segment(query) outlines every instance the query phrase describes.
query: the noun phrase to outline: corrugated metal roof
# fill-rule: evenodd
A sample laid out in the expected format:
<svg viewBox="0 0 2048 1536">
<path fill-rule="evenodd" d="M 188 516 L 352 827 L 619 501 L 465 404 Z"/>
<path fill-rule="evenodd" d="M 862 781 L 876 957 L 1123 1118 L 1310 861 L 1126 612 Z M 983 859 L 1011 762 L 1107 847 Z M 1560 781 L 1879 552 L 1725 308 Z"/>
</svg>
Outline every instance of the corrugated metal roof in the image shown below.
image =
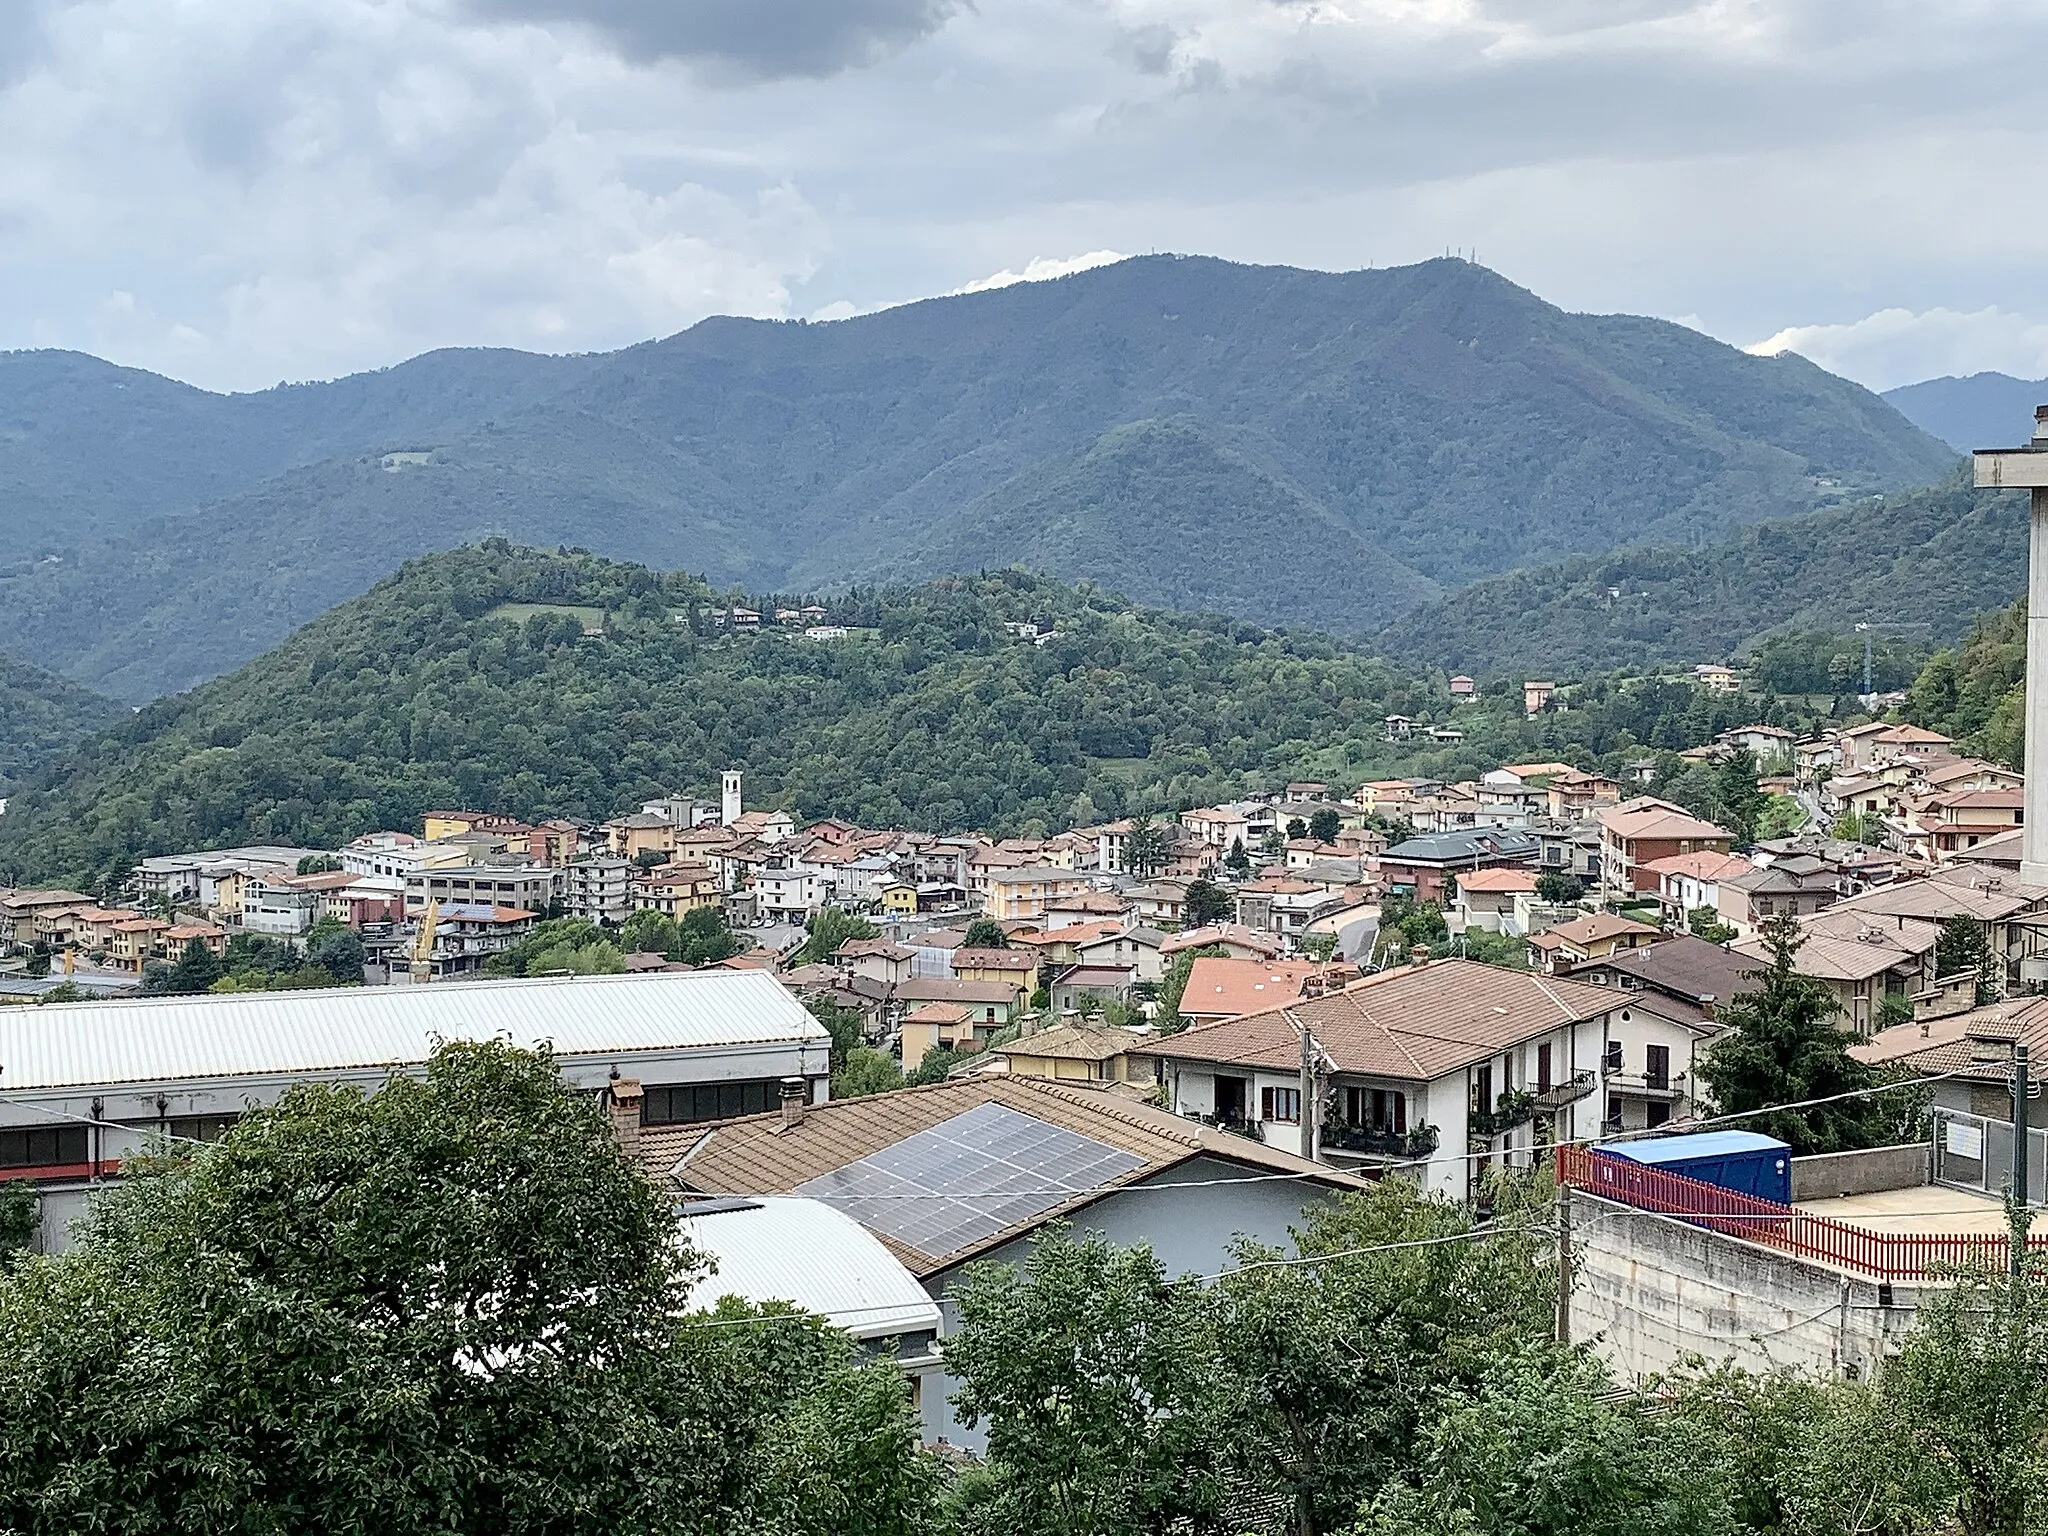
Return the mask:
<svg viewBox="0 0 2048 1536">
<path fill-rule="evenodd" d="M 547 1042 L 565 1056 L 826 1039 L 824 1027 L 766 971 L 716 971 L 462 982 L 88 1002 L 0 1009 L 0 1094 L 24 1089 L 304 1073 L 404 1065 L 426 1061 L 438 1041 L 507 1038 L 520 1047 Z"/>
<path fill-rule="evenodd" d="M 819 1315 L 858 1339 L 940 1328 L 940 1310 L 918 1280 L 867 1228 L 824 1202 L 804 1198 L 764 1196 L 694 1215 L 685 1207 L 680 1227 L 691 1247 L 715 1260 L 716 1273 L 698 1283 L 692 1301 L 707 1308 L 726 1295 L 757 1303 L 784 1301 Z"/>
</svg>

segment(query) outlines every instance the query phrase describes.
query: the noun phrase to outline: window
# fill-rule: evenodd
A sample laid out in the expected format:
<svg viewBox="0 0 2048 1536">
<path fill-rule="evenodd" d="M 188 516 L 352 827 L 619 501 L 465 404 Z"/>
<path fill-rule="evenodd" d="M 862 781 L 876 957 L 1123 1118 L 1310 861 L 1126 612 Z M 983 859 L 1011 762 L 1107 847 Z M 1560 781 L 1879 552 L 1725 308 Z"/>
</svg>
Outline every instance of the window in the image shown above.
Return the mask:
<svg viewBox="0 0 2048 1536">
<path fill-rule="evenodd" d="M 1662 1101 L 1652 1101 L 1646 1107 L 1646 1127 L 1653 1129 L 1666 1124 L 1671 1117 L 1672 1105 Z"/>
<path fill-rule="evenodd" d="M 736 1118 L 746 1115 L 763 1113 L 780 1105 L 780 1079 L 764 1079 L 738 1082 L 646 1086 L 642 1102 L 642 1123 L 646 1125 L 684 1124 Z"/>
<path fill-rule="evenodd" d="M 237 1113 L 172 1117 L 165 1123 L 165 1131 L 173 1140 L 208 1142 L 218 1141 L 240 1118 Z"/>
<path fill-rule="evenodd" d="M 1473 1094 L 1471 1108 L 1474 1113 L 1490 1112 L 1494 1106 L 1491 1063 L 1487 1063 L 1474 1069 L 1473 1076 Z"/>
<path fill-rule="evenodd" d="M 1299 1123 L 1301 1111 L 1301 1097 L 1298 1089 L 1267 1087 L 1261 1089 L 1262 1120 L 1286 1123 Z"/>
<path fill-rule="evenodd" d="M 1655 1044 L 1647 1046 L 1645 1082 L 1647 1087 L 1655 1089 L 1668 1089 L 1670 1085 L 1670 1047 Z"/>
<path fill-rule="evenodd" d="M 1547 1042 L 1539 1044 L 1537 1054 L 1537 1093 L 1549 1092 L 1553 1085 L 1552 1068 L 1552 1045 Z"/>
<path fill-rule="evenodd" d="M 88 1131 L 83 1125 L 0 1130 L 0 1168 L 47 1168 L 83 1164 L 89 1160 Z"/>
</svg>

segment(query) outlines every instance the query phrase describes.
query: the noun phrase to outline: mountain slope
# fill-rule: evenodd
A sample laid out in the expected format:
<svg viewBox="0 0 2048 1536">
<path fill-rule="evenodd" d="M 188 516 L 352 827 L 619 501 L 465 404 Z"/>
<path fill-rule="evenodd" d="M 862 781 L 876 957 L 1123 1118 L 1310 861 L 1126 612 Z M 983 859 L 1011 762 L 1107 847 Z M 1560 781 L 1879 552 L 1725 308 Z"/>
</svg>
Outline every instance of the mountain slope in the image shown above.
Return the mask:
<svg viewBox="0 0 2048 1536">
<path fill-rule="evenodd" d="M 2020 444 L 2030 440 L 2037 406 L 2048 402 L 2048 380 L 2022 380 L 1997 372 L 1983 372 L 1965 377 L 1946 376 L 1886 391 L 1883 397 L 1919 428 L 1964 453 L 1977 448 Z"/>
<path fill-rule="evenodd" d="M 2026 501 L 2016 493 L 1975 493 L 1958 474 L 1935 488 L 1742 529 L 1705 549 L 1640 548 L 1492 578 L 1403 616 L 1379 635 L 1377 645 L 1392 659 L 1478 674 L 1580 672 L 1652 663 L 1725 659 L 1766 631 L 1793 628 L 1846 630 L 1859 621 L 1926 621 L 1937 641 L 1959 635 L 1983 610 L 2007 602 L 2026 585 Z"/>
<path fill-rule="evenodd" d="M 19 784 L 71 748 L 127 716 L 128 711 L 114 701 L 92 693 L 60 677 L 0 653 L 0 796 L 8 796 Z"/>
<path fill-rule="evenodd" d="M 55 565 L 31 539 L 11 570 L 0 560 L 0 626 L 66 673 L 139 700 L 237 664 L 406 558 L 487 532 L 583 546 L 768 589 L 1029 559 L 1057 576 L 1109 579 L 1121 590 L 1194 597 L 1236 614 L 1281 617 L 1273 571 L 1246 557 L 1189 569 L 1196 541 L 1248 529 L 1243 498 L 1285 521 L 1276 545 L 1308 572 L 1312 534 L 1328 564 L 1358 564 L 1354 590 L 1327 581 L 1309 608 L 1318 623 L 1367 633 L 1415 598 L 1519 565 L 1644 539 L 1699 543 L 1738 524 L 1938 477 L 1953 457 L 1876 397 L 1797 358 L 1758 359 L 1662 321 L 1566 314 L 1470 263 L 1334 274 L 1172 257 L 1137 259 L 1057 281 L 930 301 L 830 325 L 719 320 L 606 357 L 547 359 L 508 353 L 437 353 L 381 374 L 226 399 L 38 354 L 0 359 L 0 421 L 14 421 L 22 526 L 64 527 Z M 61 365 L 77 373 L 65 411 L 31 409 L 36 392 L 7 378 Z M 1201 465 L 1168 473 L 1159 423 L 1186 435 Z M 122 593 L 117 624 L 90 627 L 61 616 L 103 610 L 106 591 Z M 430 450 L 425 464 L 391 475 L 378 468 L 391 450 Z"/>
<path fill-rule="evenodd" d="M 725 767 L 746 768 L 753 798 L 889 824 L 1017 829 L 1242 788 L 1250 776 L 1284 779 L 1311 744 L 1366 752 L 1389 708 L 1419 709 L 1422 695 L 1378 662 L 1317 636 L 1281 637 L 1233 621 L 1138 609 L 1122 599 L 1014 573 L 861 596 L 876 636 L 824 644 L 777 633 L 724 637 L 706 628 L 707 589 L 693 579 L 578 555 L 545 554 L 497 542 L 420 559 L 237 672 L 146 708 L 20 794 L 0 822 L 0 871 L 28 880 L 97 880 L 138 856 L 258 840 L 328 846 L 375 827 L 412 825 L 434 803 L 476 803 L 525 815 L 608 815 L 657 793 L 712 785 Z M 500 613 L 505 602 L 605 609 L 602 639 L 566 613 Z M 1011 620 L 1056 628 L 1054 639 L 1034 646 L 1004 631 Z"/>
</svg>

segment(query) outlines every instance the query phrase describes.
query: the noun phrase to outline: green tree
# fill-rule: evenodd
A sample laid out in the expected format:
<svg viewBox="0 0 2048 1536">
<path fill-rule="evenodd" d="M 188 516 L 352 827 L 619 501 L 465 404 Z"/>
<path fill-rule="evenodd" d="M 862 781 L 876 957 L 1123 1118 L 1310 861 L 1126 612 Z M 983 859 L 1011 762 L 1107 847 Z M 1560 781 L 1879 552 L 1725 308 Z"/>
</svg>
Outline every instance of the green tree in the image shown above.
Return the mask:
<svg viewBox="0 0 2048 1536">
<path fill-rule="evenodd" d="M 308 933 L 306 955 L 309 963 L 326 971 L 341 985 L 362 985 L 366 951 L 361 936 L 353 929 L 333 918 L 324 918 Z"/>
<path fill-rule="evenodd" d="M 835 1100 L 864 1096 L 893 1090 L 905 1086 L 905 1078 L 895 1058 L 886 1052 L 858 1044 L 848 1052 L 843 1063 L 831 1076 L 831 1094 Z"/>
<path fill-rule="evenodd" d="M 1433 1420 L 1422 1431 L 1414 1478 L 1392 1481 L 1382 1489 L 1352 1536 L 1726 1536 L 1732 1525 L 1730 1481 L 1710 1458 L 1687 1454 L 1698 1443 L 1674 1433 L 1634 1398 L 1617 1399 L 1599 1358 L 1533 1341 L 1498 1356 L 1477 1383 L 1447 1392 Z"/>
<path fill-rule="evenodd" d="M 1235 900 L 1223 887 L 1205 879 L 1195 879 L 1188 883 L 1183 904 L 1183 922 L 1185 927 L 1193 929 L 1229 922 L 1235 917 Z"/>
<path fill-rule="evenodd" d="M 970 950 L 1006 950 L 1009 946 L 1009 937 L 1000 923 L 993 919 L 980 917 L 969 923 L 962 940 L 962 948 Z"/>
<path fill-rule="evenodd" d="M 1223 1488 L 1213 1469 L 1221 1437 L 1215 1410 L 1221 1383 L 1208 1333 L 1209 1303 L 1199 1287 L 1172 1284 L 1148 1247 L 1117 1248 L 1094 1232 L 1077 1238 L 1057 1230 L 1034 1244 L 1020 1272 L 1003 1265 L 973 1265 L 954 1293 L 961 1322 L 946 1346 L 946 1362 L 962 1383 L 955 1400 L 964 1424 L 986 1426 L 991 1467 L 963 1501 L 962 1530 L 1004 1536 L 1113 1536 L 1170 1529 L 1180 1520 L 1205 1530 L 1222 1507 Z"/>
<path fill-rule="evenodd" d="M 821 964 L 831 963 L 844 943 L 877 937 L 878 931 L 872 923 L 849 914 L 835 906 L 826 906 L 811 914 L 806 923 L 807 939 L 797 958 L 804 963 Z"/>
<path fill-rule="evenodd" d="M 1736 930 L 1720 921 L 1717 909 L 1708 905 L 1687 909 L 1687 931 L 1692 935 L 1714 944 L 1723 945 L 1733 941 L 1736 936 Z"/>
<path fill-rule="evenodd" d="M 1574 905 L 1584 898 L 1586 891 L 1585 883 L 1576 876 L 1559 872 L 1546 872 L 1536 876 L 1535 893 L 1540 901 L 1555 905 Z"/>
<path fill-rule="evenodd" d="M 1346 1526 L 1366 1499 L 1413 1466 L 1420 1433 L 1443 1393 L 1480 1386 L 1499 1355 L 1549 1334 L 1556 1286 L 1548 1268 L 1554 1247 L 1539 1227 L 1548 1205 L 1517 1183 L 1497 1189 L 1498 1234 L 1483 1241 L 1458 1241 L 1475 1219 L 1465 1204 L 1432 1198 L 1404 1179 L 1385 1179 L 1368 1192 L 1313 1210 L 1295 1237 L 1296 1256 L 1322 1261 L 1287 1265 L 1281 1251 L 1241 1239 L 1234 1254 L 1238 1267 L 1219 1281 L 1213 1334 L 1229 1351 L 1218 1369 L 1230 1398 L 1224 1410 L 1226 1468 L 1245 1484 L 1286 1496 L 1298 1536 L 1312 1536 Z"/>
<path fill-rule="evenodd" d="M 0 1273 L 4 1273 L 18 1257 L 29 1250 L 35 1242 L 40 1223 L 40 1205 L 37 1190 L 31 1181 L 23 1179 L 0 1182 Z"/>
<path fill-rule="evenodd" d="M 298 861 L 296 872 L 300 875 L 328 873 L 340 871 L 343 867 L 340 859 L 335 855 L 316 854 L 303 857 Z"/>
<path fill-rule="evenodd" d="M 1247 874 L 1251 867 L 1251 859 L 1241 838 L 1233 838 L 1231 846 L 1224 859 L 1224 865 L 1235 874 L 1241 877 Z"/>
<path fill-rule="evenodd" d="M 741 953 L 747 946 L 730 928 L 728 916 L 723 906 L 704 906 L 691 909 L 678 922 L 675 948 L 668 952 L 671 960 L 699 967 L 712 965 Z"/>
<path fill-rule="evenodd" d="M 826 1029 L 831 1038 L 830 1067 L 835 1074 L 853 1052 L 863 1044 L 862 1018 L 858 1010 L 841 1005 L 830 996 L 821 993 L 806 999 L 805 1006 Z"/>
<path fill-rule="evenodd" d="M 1139 879 L 1149 879 L 1166 865 L 1166 836 L 1150 815 L 1143 815 L 1134 820 L 1125 838 L 1124 859 L 1126 871 Z"/>
<path fill-rule="evenodd" d="M 1308 823 L 1300 817 L 1292 817 L 1286 822 L 1285 835 L 1288 840 L 1306 839 L 1309 835 Z"/>
<path fill-rule="evenodd" d="M 1334 844 L 1342 830 L 1342 818 L 1340 812 L 1333 808 L 1323 808 L 1314 812 L 1308 820 L 1309 834 L 1319 842 L 1326 844 Z"/>
<path fill-rule="evenodd" d="M 303 1084 L 245 1118 L 217 1144 L 126 1166 L 69 1254 L 19 1265 L 0 1284 L 0 1527 L 31 1534 L 84 1530 L 425 1532 L 824 1532 L 872 1491 L 887 1500 L 927 1497 L 906 1391 L 891 1366 L 857 1367 L 846 1342 L 811 1323 L 726 1306 L 711 1329 L 687 1305 L 703 1267 L 678 1241 L 668 1198 L 621 1156 L 601 1109 L 563 1084 L 552 1059 L 492 1043 L 443 1046 L 420 1079 L 396 1078 L 376 1093 Z M 912 1512 L 880 1502 L 843 1528 L 894 1533 L 918 1528 Z"/>
<path fill-rule="evenodd" d="M 1305 934 L 1300 942 L 1301 953 L 1307 958 L 1319 964 L 1327 963 L 1334 956 L 1338 943 L 1338 936 L 1332 933 Z"/>
<path fill-rule="evenodd" d="M 153 989 L 146 986 L 144 990 L 159 990 L 166 993 L 179 994 L 203 993 L 224 974 L 221 961 L 199 938 L 188 940 L 176 963 L 161 973 L 161 985 Z"/>
<path fill-rule="evenodd" d="M 1761 841 L 1782 839 L 1798 833 L 1806 824 L 1809 818 L 1804 808 L 1795 797 L 1783 794 L 1770 794 L 1765 799 L 1758 814 L 1755 837 Z"/>
<path fill-rule="evenodd" d="M 1744 748 L 1722 762 L 1714 771 L 1713 794 L 1714 819 L 1733 834 L 1736 842 L 1747 845 L 1757 838 L 1759 820 L 1769 797 L 1759 787 L 1758 767 L 1754 754 Z"/>
<path fill-rule="evenodd" d="M 954 1049 L 939 1047 L 927 1051 L 917 1067 L 904 1075 L 904 1083 L 908 1086 L 917 1086 L 944 1081 L 956 1065 L 968 1059 L 967 1054 Z"/>
<path fill-rule="evenodd" d="M 1746 1115 L 1743 1128 L 1781 1138 L 1799 1155 L 1840 1151 L 1880 1144 L 1885 1138 L 1885 1108 L 1869 1096 L 1801 1109 L 1773 1108 L 1842 1094 L 1864 1092 L 1879 1086 L 1874 1070 L 1846 1054 L 1851 1038 L 1838 1026 L 1838 1004 L 1825 984 L 1796 972 L 1796 956 L 1804 938 L 1796 918 L 1782 917 L 1767 922 L 1760 931 L 1772 958 L 1764 969 L 1749 973 L 1757 988 L 1738 993 L 1717 1016 L 1724 1029 L 1700 1059 L 1698 1074 L 1721 1113 Z"/>
<path fill-rule="evenodd" d="M 1169 962 L 1160 986 L 1154 1024 L 1163 1033 L 1176 1033 L 1186 1027 L 1186 1021 L 1181 1012 L 1181 1006 L 1194 962 L 1201 957 L 1227 957 L 1229 951 L 1222 946 L 1210 945 L 1179 952 Z"/>
<path fill-rule="evenodd" d="M 625 954 L 659 954 L 675 960 L 679 944 L 678 926 L 673 919 L 655 909 L 640 909 L 630 914 L 621 926 L 619 946 Z"/>
<path fill-rule="evenodd" d="M 1967 915 L 1958 914 L 1943 921 L 1937 936 L 1936 964 L 1938 976 L 1947 977 L 1973 973 L 1976 979 L 1976 1001 L 1980 1004 L 1992 1001 L 2002 994 L 2005 977 L 1999 957 L 1992 949 L 1982 924 Z"/>
</svg>

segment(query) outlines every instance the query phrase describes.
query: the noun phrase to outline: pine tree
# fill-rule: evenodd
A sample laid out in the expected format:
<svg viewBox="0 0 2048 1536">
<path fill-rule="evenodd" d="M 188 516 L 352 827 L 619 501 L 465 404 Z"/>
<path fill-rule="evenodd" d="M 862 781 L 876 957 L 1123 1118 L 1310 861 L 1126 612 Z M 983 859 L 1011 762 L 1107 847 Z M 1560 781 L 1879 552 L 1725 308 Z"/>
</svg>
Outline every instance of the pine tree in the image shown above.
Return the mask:
<svg viewBox="0 0 2048 1536">
<path fill-rule="evenodd" d="M 1798 1154 L 1834 1152 L 1881 1144 L 1886 1139 L 1884 1106 L 1874 1097 L 1854 1098 L 1797 1110 L 1774 1108 L 1874 1088 L 1879 1080 L 1873 1069 L 1846 1054 L 1851 1039 L 1838 1025 L 1839 1006 L 1825 984 L 1796 972 L 1794 960 L 1804 937 L 1795 918 L 1780 917 L 1760 930 L 1772 956 L 1767 968 L 1749 974 L 1758 983 L 1757 990 L 1739 993 L 1717 1018 L 1730 1027 L 1710 1046 L 1697 1071 L 1721 1114 L 1750 1114 L 1742 1128 L 1781 1138 Z"/>
</svg>

